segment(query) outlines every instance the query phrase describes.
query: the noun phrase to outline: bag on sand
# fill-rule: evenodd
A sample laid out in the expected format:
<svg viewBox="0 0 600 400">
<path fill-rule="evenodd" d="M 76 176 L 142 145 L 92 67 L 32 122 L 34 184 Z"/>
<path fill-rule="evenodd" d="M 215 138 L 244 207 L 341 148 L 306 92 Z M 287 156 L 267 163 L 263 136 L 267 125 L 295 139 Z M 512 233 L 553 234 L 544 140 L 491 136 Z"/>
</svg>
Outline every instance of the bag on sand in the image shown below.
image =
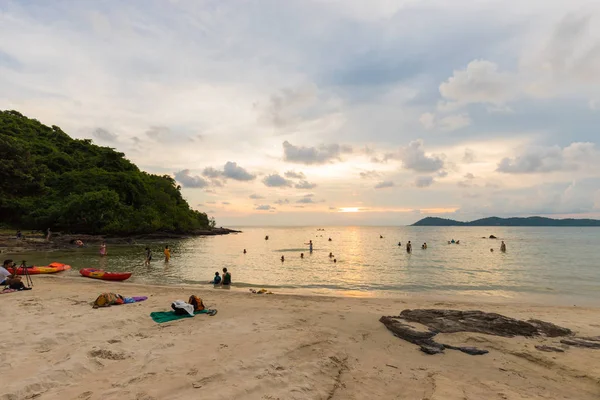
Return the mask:
<svg viewBox="0 0 600 400">
<path fill-rule="evenodd" d="M 197 296 L 193 295 L 191 295 L 188 301 L 188 303 L 192 305 L 194 307 L 194 311 L 201 311 L 205 309 L 205 305 L 203 303 L 201 298 Z"/>
<path fill-rule="evenodd" d="M 96 299 L 93 304 L 93 308 L 104 307 L 108 307 L 112 305 L 116 305 L 125 303 L 121 295 L 113 293 L 104 293 L 100 295 Z"/>
</svg>

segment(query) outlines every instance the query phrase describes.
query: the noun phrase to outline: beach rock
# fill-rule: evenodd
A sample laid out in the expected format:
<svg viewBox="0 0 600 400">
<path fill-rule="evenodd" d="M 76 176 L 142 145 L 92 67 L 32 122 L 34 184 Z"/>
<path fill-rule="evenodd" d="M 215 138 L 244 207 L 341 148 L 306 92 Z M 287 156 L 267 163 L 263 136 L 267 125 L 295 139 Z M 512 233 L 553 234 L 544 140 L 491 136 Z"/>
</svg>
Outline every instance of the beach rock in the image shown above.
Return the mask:
<svg viewBox="0 0 600 400">
<path fill-rule="evenodd" d="M 489 351 L 472 347 L 453 346 L 436 342 L 433 338 L 439 333 L 473 332 L 505 337 L 523 336 L 530 337 L 543 335 L 549 337 L 570 336 L 574 333 L 569 329 L 561 327 L 551 323 L 535 319 L 527 321 L 522 321 L 494 313 L 488 313 L 476 310 L 468 311 L 437 309 L 408 309 L 402 311 L 399 316 L 384 316 L 379 319 L 394 335 L 419 346 L 422 351 L 428 354 L 441 354 L 446 349 L 458 350 L 471 355 L 479 355 L 488 353 Z M 579 337 L 561 341 L 561 343 L 590 348 L 600 348 L 600 341 L 586 340 Z M 535 346 L 539 351 L 553 351 L 562 352 L 562 349 L 546 346 Z M 429 329 L 425 331 L 415 329 L 406 322 L 415 322 L 425 326 Z"/>
<path fill-rule="evenodd" d="M 401 312 L 400 317 L 410 322 L 417 322 L 427 326 L 435 331 L 444 333 L 467 332 L 475 332 L 507 337 L 520 336 L 535 336 L 540 332 L 537 326 L 530 323 L 518 320 L 494 313 L 488 313 L 480 311 L 468 311 L 433 309 L 422 309 L 412 310 L 408 309 Z"/>
<path fill-rule="evenodd" d="M 411 343 L 418 345 L 423 352 L 431 355 L 444 353 L 444 349 L 449 349 L 458 350 L 471 355 L 481 355 L 489 352 L 486 350 L 478 349 L 474 347 L 459 347 L 436 342 L 433 338 L 438 333 L 430 330 L 426 331 L 420 331 L 409 325 L 402 322 L 399 317 L 383 316 L 379 319 L 394 335 Z"/>
<path fill-rule="evenodd" d="M 491 235 L 490 234 L 489 239 L 497 239 L 497 237 L 493 235 Z"/>
<path fill-rule="evenodd" d="M 546 352 L 564 352 L 564 350 L 563 349 L 551 346 L 543 345 L 535 345 L 535 348 L 538 350 Z"/>
<path fill-rule="evenodd" d="M 595 349 L 600 349 L 600 343 L 598 342 L 587 341 L 580 338 L 573 338 L 569 339 L 564 339 L 560 341 L 561 343 L 572 346 L 577 347 Z"/>
</svg>

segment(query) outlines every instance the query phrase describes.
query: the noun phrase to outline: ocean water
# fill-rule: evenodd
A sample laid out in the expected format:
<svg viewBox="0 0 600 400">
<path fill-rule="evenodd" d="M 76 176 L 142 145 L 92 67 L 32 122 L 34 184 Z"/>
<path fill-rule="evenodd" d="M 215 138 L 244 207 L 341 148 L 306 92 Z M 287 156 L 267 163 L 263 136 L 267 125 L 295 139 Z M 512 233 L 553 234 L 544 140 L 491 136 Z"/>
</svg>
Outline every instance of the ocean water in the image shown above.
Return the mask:
<svg viewBox="0 0 600 400">
<path fill-rule="evenodd" d="M 55 260 L 70 264 L 75 268 L 67 274 L 78 275 L 78 268 L 90 267 L 116 271 L 133 271 L 131 280 L 139 283 L 180 284 L 205 284 L 213 278 L 215 272 L 227 267 L 232 274 L 235 288 L 266 288 L 276 291 L 302 291 L 311 293 L 356 296 L 400 296 L 407 293 L 478 295 L 502 298 L 514 298 L 543 296 L 567 303 L 574 301 L 600 305 L 600 228 L 418 227 L 324 227 L 322 232 L 316 227 L 241 227 L 244 233 L 237 234 L 143 243 L 127 246 L 108 246 L 108 257 L 101 258 L 97 247 L 42 253 L 7 255 L 17 260 L 26 259 L 29 264 L 46 264 Z M 145 245 L 152 247 L 154 259 L 150 267 L 143 266 Z M 172 248 L 172 260 L 166 265 L 162 252 L 165 243 Z M 413 244 L 413 254 L 406 253 L 405 244 L 409 239 Z M 499 252 L 501 240 L 505 240 L 508 249 L 506 253 Z M 313 240 L 314 250 L 310 254 L 307 243 Z M 447 244 L 450 239 L 460 240 L 460 244 Z M 331 251 L 336 256 L 336 264 L 328 256 Z M 421 250 L 422 242 L 427 242 L 428 250 Z M 487 239 L 493 233 L 499 240 Z"/>
</svg>

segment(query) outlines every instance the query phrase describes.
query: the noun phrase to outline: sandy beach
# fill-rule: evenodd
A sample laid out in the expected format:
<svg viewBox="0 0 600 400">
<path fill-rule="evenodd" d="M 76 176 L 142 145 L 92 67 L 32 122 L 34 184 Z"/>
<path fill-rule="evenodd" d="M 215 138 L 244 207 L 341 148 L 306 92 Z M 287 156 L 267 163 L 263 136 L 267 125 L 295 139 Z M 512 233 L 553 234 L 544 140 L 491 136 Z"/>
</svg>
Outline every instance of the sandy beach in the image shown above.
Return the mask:
<svg viewBox="0 0 600 400">
<path fill-rule="evenodd" d="M 342 298 L 295 295 L 257 295 L 241 291 L 183 287 L 158 287 L 49 276 L 34 277 L 34 290 L 0 295 L 1 336 L 0 353 L 1 399 L 223 399 L 416 399 L 420 400 L 483 399 L 600 399 L 600 351 L 570 347 L 563 353 L 545 353 L 534 348 L 538 344 L 558 345 L 557 338 L 505 338 L 476 333 L 441 334 L 445 343 L 480 347 L 490 351 L 486 355 L 472 356 L 453 350 L 440 355 L 425 355 L 417 346 L 393 336 L 379 320 L 382 315 L 396 315 L 409 308 L 479 309 L 521 319 L 537 318 L 570 328 L 582 336 L 596 336 L 600 334 L 597 308 L 548 306 L 519 304 L 468 303 L 454 299 L 444 301 L 420 298 Z M 219 309 L 215 317 L 203 315 L 158 325 L 148 315 L 153 311 L 168 311 L 171 302 L 178 299 L 187 300 L 190 294 L 200 295 L 208 307 Z M 150 296 L 146 302 L 93 310 L 90 304 L 97 295 L 108 290 L 127 296 Z"/>
</svg>

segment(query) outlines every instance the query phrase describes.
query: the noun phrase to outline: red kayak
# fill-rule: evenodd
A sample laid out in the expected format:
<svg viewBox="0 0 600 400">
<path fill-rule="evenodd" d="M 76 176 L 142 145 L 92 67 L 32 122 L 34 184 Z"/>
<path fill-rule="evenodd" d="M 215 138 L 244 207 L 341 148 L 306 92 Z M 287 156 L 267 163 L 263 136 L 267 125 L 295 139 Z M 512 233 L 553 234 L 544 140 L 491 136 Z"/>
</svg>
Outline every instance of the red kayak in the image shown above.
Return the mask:
<svg viewBox="0 0 600 400">
<path fill-rule="evenodd" d="M 131 277 L 132 273 L 130 272 L 108 272 L 103 270 L 90 268 L 84 268 L 79 271 L 81 275 L 86 277 L 105 280 L 116 281 L 123 281 Z"/>
<path fill-rule="evenodd" d="M 71 269 L 70 265 L 55 262 L 45 266 L 35 266 L 27 267 L 27 272 L 32 275 L 37 274 L 46 274 L 55 273 Z M 23 275 L 25 272 L 23 267 L 18 267 L 16 270 L 17 275 Z M 8 270 L 11 274 L 14 274 L 14 268 L 8 268 Z"/>
</svg>

